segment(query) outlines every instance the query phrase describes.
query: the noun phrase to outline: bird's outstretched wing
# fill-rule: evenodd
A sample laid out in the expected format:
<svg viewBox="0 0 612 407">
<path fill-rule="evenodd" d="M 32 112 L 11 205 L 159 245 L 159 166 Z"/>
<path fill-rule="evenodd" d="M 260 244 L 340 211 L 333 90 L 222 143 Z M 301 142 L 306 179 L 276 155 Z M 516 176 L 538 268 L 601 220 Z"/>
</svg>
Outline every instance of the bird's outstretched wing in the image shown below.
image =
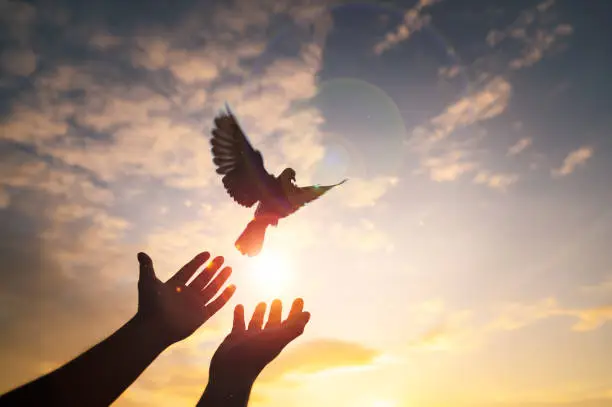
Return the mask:
<svg viewBox="0 0 612 407">
<path fill-rule="evenodd" d="M 315 200 L 333 188 L 346 182 L 348 180 L 346 179 L 336 184 L 323 186 L 317 185 L 305 187 L 297 187 L 293 188 L 289 191 L 286 191 L 288 200 L 291 206 L 289 214 L 293 213 L 308 203 Z"/>
<path fill-rule="evenodd" d="M 231 111 L 226 106 L 227 112 L 222 113 L 215 118 L 211 141 L 213 161 L 217 167 L 216 172 L 223 175 L 222 181 L 229 195 L 238 203 L 246 207 L 250 207 L 262 198 L 265 189 L 274 178 L 265 169 L 261 153 L 253 148 Z"/>
</svg>

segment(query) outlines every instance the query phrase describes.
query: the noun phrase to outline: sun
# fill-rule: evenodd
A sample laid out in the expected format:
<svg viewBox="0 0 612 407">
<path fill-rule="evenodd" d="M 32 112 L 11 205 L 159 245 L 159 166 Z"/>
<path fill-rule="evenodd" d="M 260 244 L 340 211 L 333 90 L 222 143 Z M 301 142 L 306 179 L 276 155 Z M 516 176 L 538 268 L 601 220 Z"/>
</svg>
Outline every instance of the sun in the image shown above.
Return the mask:
<svg viewBox="0 0 612 407">
<path fill-rule="evenodd" d="M 280 252 L 276 251 L 265 251 L 256 257 L 253 262 L 251 268 L 251 276 L 257 286 L 264 292 L 268 294 L 282 294 L 282 292 L 287 286 L 289 282 L 292 269 L 291 265 L 287 257 Z"/>
</svg>

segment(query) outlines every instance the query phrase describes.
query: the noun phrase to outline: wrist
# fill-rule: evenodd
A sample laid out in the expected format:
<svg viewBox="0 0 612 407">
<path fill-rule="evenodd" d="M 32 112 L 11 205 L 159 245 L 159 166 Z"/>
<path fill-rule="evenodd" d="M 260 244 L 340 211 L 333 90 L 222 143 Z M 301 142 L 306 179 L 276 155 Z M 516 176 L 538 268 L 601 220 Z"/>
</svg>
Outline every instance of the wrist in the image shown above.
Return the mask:
<svg viewBox="0 0 612 407">
<path fill-rule="evenodd" d="M 143 347 L 147 350 L 158 354 L 161 353 L 173 343 L 167 340 L 164 335 L 156 324 L 148 318 L 144 318 L 137 314 L 125 324 L 124 328 L 130 331 L 131 336 L 137 339 L 138 346 Z"/>
<path fill-rule="evenodd" d="M 215 380 L 209 379 L 208 383 L 200 401 L 200 405 L 230 405 L 235 404 L 240 405 L 244 403 L 248 400 L 254 381 L 240 380 Z"/>
</svg>

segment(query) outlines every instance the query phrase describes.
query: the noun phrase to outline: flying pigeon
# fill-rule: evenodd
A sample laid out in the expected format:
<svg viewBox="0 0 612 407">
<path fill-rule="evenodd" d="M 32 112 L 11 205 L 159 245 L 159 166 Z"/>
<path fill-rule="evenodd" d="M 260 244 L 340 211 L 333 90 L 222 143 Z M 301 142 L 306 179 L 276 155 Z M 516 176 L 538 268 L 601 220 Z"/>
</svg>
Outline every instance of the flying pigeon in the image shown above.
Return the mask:
<svg viewBox="0 0 612 407">
<path fill-rule="evenodd" d="M 292 214 L 306 204 L 315 200 L 331 189 L 346 182 L 346 179 L 334 185 L 298 187 L 295 183 L 297 173 L 291 168 L 285 168 L 277 178 L 265 170 L 262 154 L 253 148 L 228 106 L 226 106 L 226 112 L 222 112 L 215 118 L 211 141 L 213 161 L 217 168 L 216 172 L 221 175 L 224 186 L 230 196 L 239 204 L 245 207 L 251 207 L 258 202 L 254 216 L 236 241 L 235 246 L 243 255 L 256 256 L 263 246 L 266 230 L 269 225 L 277 226 L 279 220 Z"/>
</svg>

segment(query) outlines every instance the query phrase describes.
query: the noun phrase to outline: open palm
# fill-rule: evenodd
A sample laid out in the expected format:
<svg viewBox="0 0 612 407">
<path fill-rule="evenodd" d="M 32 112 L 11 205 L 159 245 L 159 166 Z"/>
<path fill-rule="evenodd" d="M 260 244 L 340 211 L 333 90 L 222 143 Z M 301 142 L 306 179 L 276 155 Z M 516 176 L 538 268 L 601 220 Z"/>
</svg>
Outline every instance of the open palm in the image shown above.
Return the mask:
<svg viewBox="0 0 612 407">
<path fill-rule="evenodd" d="M 226 304 L 235 291 L 235 286 L 229 285 L 216 299 L 212 300 L 232 273 L 231 267 L 224 267 L 215 278 L 215 275 L 222 265 L 224 261 L 223 257 L 217 257 L 187 286 L 187 282 L 210 257 L 209 252 L 203 252 L 196 256 L 165 283 L 161 282 L 155 275 L 151 258 L 144 253 L 139 253 L 138 258 L 140 265 L 140 276 L 138 286 L 138 308 L 137 317 L 153 325 L 155 333 L 166 346 L 179 341 L 189 336 Z"/>
<path fill-rule="evenodd" d="M 234 311 L 234 321 L 231 333 L 224 339 L 211 360 L 210 377 L 213 381 L 236 380 L 254 381 L 265 366 L 269 363 L 292 341 L 303 333 L 305 326 L 309 320 L 311 314 L 303 311 L 303 299 L 296 299 L 286 320 L 282 321 L 282 304 L 280 300 L 274 300 L 271 305 L 267 324 L 263 328 L 263 324 L 266 308 L 266 303 L 258 303 L 247 329 L 244 318 L 244 307 L 238 304 Z"/>
</svg>

